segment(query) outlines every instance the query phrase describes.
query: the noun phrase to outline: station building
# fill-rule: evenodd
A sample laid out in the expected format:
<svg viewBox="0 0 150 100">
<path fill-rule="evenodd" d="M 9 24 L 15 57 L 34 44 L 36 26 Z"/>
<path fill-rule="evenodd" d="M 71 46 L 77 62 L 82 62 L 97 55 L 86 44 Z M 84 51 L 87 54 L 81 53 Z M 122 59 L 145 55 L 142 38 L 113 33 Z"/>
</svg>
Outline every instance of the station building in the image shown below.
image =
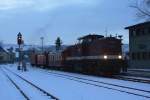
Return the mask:
<svg viewBox="0 0 150 100">
<path fill-rule="evenodd" d="M 127 27 L 124 29 L 128 29 L 129 31 L 129 50 L 130 60 L 129 62 L 130 68 L 137 69 L 150 69 L 150 21 L 142 23 Z"/>
<path fill-rule="evenodd" d="M 5 49 L 0 46 L 0 64 L 7 63 L 13 63 L 15 60 L 15 53 L 10 51 L 5 50 Z"/>
</svg>

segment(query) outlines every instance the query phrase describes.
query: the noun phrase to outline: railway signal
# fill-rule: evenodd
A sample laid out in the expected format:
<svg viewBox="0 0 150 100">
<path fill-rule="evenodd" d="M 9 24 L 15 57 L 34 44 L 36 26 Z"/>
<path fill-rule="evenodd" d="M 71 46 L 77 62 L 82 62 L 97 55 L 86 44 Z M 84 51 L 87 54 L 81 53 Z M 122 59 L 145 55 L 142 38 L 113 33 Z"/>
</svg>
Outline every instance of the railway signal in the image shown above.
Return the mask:
<svg viewBox="0 0 150 100">
<path fill-rule="evenodd" d="M 21 55 L 22 57 L 21 52 L 21 46 L 23 43 L 22 34 L 19 32 L 17 36 L 17 43 L 19 47 L 19 51 L 18 49 L 19 55 L 19 59 L 18 68 L 16 69 L 20 70 L 21 68 L 20 69 L 22 60 L 21 57 L 22 59 Z"/>
</svg>

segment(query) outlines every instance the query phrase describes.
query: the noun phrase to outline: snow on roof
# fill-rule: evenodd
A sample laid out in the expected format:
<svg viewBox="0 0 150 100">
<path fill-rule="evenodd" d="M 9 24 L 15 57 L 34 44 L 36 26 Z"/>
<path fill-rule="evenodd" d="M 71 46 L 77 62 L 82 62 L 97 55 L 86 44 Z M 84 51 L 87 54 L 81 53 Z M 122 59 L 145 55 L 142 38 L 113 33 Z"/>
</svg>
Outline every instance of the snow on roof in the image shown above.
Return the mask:
<svg viewBox="0 0 150 100">
<path fill-rule="evenodd" d="M 0 46 L 0 52 L 6 52 L 4 48 Z"/>
</svg>

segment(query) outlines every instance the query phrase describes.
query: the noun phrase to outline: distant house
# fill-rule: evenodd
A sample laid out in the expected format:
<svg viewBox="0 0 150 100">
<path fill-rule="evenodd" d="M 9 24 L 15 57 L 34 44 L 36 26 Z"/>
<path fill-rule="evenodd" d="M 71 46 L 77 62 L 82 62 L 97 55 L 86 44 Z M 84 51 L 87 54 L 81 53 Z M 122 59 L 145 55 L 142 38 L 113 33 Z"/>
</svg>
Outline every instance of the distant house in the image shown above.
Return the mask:
<svg viewBox="0 0 150 100">
<path fill-rule="evenodd" d="M 143 23 L 138 24 L 131 26 L 127 27 L 124 29 L 129 29 L 129 47 L 130 55 L 129 53 L 130 57 L 130 66 L 131 68 L 140 69 L 150 69 L 150 22 L 145 22 Z"/>
<path fill-rule="evenodd" d="M 4 50 L 0 45 L 0 61 L 1 65 L 3 63 L 13 63 L 15 59 L 15 53 L 11 52 L 12 51 L 8 51 Z"/>
</svg>

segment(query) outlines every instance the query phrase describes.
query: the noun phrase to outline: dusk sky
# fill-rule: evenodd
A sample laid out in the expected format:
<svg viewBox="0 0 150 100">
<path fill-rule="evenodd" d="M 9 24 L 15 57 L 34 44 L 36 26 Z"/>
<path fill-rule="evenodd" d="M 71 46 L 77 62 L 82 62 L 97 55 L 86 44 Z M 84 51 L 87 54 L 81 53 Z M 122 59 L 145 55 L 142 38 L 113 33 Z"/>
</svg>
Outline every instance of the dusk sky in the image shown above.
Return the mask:
<svg viewBox="0 0 150 100">
<path fill-rule="evenodd" d="M 126 26 L 138 23 L 141 20 L 137 20 L 136 16 L 135 15 L 135 10 L 129 7 L 132 3 L 135 0 L 0 0 L 0 40 L 4 43 L 11 43 L 15 44 L 16 42 L 16 37 L 19 31 L 23 34 L 24 38 L 26 44 L 40 44 L 40 38 L 42 35 L 45 39 L 45 44 L 49 45 L 54 44 L 54 42 L 58 36 L 63 40 L 63 44 L 73 44 L 77 42 L 76 39 L 81 36 L 89 34 L 98 34 L 105 35 L 105 31 L 107 27 L 108 31 L 108 35 L 111 34 L 116 35 L 114 34 L 119 34 L 124 35 L 124 43 L 128 43 L 128 31 L 124 29 Z"/>
</svg>

